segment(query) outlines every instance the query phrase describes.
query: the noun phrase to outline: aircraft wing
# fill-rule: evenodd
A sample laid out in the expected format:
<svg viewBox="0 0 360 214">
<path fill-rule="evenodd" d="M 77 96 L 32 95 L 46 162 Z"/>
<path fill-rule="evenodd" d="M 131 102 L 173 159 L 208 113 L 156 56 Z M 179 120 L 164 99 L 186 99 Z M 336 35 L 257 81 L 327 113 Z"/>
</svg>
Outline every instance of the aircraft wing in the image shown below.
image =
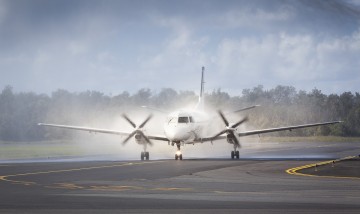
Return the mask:
<svg viewBox="0 0 360 214">
<path fill-rule="evenodd" d="M 291 130 L 295 129 L 311 127 L 327 125 L 340 123 L 343 121 L 330 121 L 332 122 L 317 123 L 300 125 L 283 127 L 275 128 L 264 129 L 258 130 L 247 131 L 238 133 L 238 135 L 239 137 L 253 135 L 266 133 L 282 131 L 287 130 L 291 131 Z"/>
<path fill-rule="evenodd" d="M 341 121 L 332 121 L 330 122 L 317 123 L 309 124 L 299 125 L 282 127 L 265 129 L 255 130 L 248 131 L 242 132 L 237 133 L 239 137 L 261 134 L 273 132 L 283 131 L 288 130 L 290 131 L 295 129 L 311 127 L 327 125 L 335 124 L 343 122 Z M 221 136 L 215 137 L 216 138 L 212 137 L 203 138 L 196 140 L 199 142 L 212 141 L 217 140 L 226 139 L 226 136 L 222 135 Z"/>
<path fill-rule="evenodd" d="M 238 113 L 239 112 L 248 110 L 254 108 L 261 106 L 259 105 L 253 105 L 255 106 L 251 106 L 240 109 L 233 111 L 233 113 Z"/>
<path fill-rule="evenodd" d="M 53 124 L 40 123 L 37 125 L 42 126 L 53 127 L 60 128 L 76 130 L 87 131 L 91 133 L 101 133 L 119 135 L 124 136 L 128 136 L 132 133 L 128 132 L 121 132 L 116 130 L 104 129 L 92 128 L 88 127 L 74 126 L 65 125 Z M 169 141 L 166 137 L 160 136 L 150 136 L 146 135 L 149 139 L 153 140 L 168 141 Z"/>
</svg>

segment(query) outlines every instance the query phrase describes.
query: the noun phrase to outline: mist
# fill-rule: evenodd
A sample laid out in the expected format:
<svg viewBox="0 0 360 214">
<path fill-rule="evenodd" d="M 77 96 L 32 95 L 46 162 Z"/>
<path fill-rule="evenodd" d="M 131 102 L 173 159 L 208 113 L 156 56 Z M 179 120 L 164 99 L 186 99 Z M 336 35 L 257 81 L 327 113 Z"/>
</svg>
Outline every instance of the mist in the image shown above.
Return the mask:
<svg viewBox="0 0 360 214">
<path fill-rule="evenodd" d="M 133 128 L 121 115 L 126 114 L 135 124 L 139 125 L 151 114 L 152 118 L 145 126 L 144 134 L 164 136 L 163 127 L 168 112 L 183 108 L 194 108 L 198 100 L 197 92 L 187 91 L 178 92 L 170 88 L 165 88 L 158 92 L 147 89 L 142 89 L 133 94 L 125 91 L 117 95 L 110 96 L 97 91 L 73 92 L 65 90 L 54 91 L 51 96 L 29 92 L 15 93 L 9 85 L 3 89 L 0 95 L 0 140 L 8 144 L 32 144 L 36 145 L 40 142 L 50 143 L 59 141 L 63 145 L 73 145 L 80 150 L 80 155 L 93 159 L 121 160 L 126 159 L 138 159 L 143 147 L 135 143 L 134 138 L 123 146 L 124 136 L 104 134 L 97 134 L 79 131 L 36 126 L 37 123 L 48 123 L 79 126 L 128 132 L 132 132 Z M 266 134 L 265 136 L 360 136 L 360 120 L 358 112 L 360 111 L 360 94 L 348 92 L 337 94 L 326 95 L 316 88 L 308 92 L 289 86 L 278 86 L 272 89 L 266 89 L 262 86 L 258 86 L 251 89 L 245 89 L 238 96 L 232 96 L 220 89 L 205 93 L 205 109 L 209 117 L 208 127 L 204 131 L 204 136 L 209 137 L 224 129 L 225 125 L 216 112 L 222 109 L 230 123 L 235 123 L 247 116 L 249 120 L 238 127 L 238 132 L 252 130 L 310 123 L 341 120 L 345 122 L 333 126 L 294 130 L 290 132 L 279 132 Z M 192 145 L 185 145 L 181 150 L 189 157 L 225 157 L 233 147 L 224 140 Z M 151 159 L 173 158 L 176 147 L 169 146 L 167 142 L 153 141 L 154 145 L 147 148 L 151 155 Z M 251 148 L 255 145 L 261 145 L 261 138 L 256 136 L 252 138 L 240 138 L 242 149 Z M 231 113 L 236 110 L 253 105 L 261 105 L 260 107 L 239 113 Z M 150 108 L 144 108 L 140 106 L 147 106 Z M 162 111 L 151 110 L 154 108 Z"/>
</svg>

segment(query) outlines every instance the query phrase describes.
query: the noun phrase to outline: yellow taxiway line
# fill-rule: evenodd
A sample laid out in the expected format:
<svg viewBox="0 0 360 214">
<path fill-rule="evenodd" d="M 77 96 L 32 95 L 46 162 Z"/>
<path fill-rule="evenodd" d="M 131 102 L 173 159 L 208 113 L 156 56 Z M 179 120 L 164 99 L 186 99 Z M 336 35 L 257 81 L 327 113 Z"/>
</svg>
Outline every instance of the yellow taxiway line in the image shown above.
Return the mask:
<svg viewBox="0 0 360 214">
<path fill-rule="evenodd" d="M 325 176 L 309 174 L 306 174 L 298 172 L 298 171 L 309 168 L 317 167 L 329 164 L 334 164 L 334 163 L 355 158 L 357 156 L 349 156 L 347 157 L 335 160 L 326 161 L 318 163 L 308 164 L 309 165 L 300 166 L 292 168 L 286 170 L 286 174 L 287 173 L 291 175 L 305 176 L 312 177 L 316 177 L 333 178 L 352 179 L 360 179 L 359 177 L 355 177 L 339 176 Z"/>
</svg>

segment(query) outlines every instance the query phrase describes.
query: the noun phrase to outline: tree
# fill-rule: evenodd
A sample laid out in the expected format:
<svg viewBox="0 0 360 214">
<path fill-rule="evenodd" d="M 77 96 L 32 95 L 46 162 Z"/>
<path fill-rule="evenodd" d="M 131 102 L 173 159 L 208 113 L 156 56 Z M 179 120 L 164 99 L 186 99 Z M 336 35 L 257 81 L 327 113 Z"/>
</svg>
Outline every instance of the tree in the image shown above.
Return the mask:
<svg viewBox="0 0 360 214">
<path fill-rule="evenodd" d="M 160 107 L 165 107 L 170 108 L 175 105 L 178 95 L 178 94 L 174 89 L 168 88 L 163 88 L 160 93 L 159 93 L 153 97 L 154 102 L 155 106 Z"/>
<path fill-rule="evenodd" d="M 156 106 L 161 109 L 168 109 L 195 106 L 199 97 L 192 91 L 182 91 L 178 92 L 170 88 L 164 88 L 158 93 L 152 94 L 150 89 L 141 89 L 133 95 L 125 91 L 115 96 L 109 96 L 97 91 L 88 91 L 76 93 L 61 89 L 53 92 L 51 96 L 29 92 L 14 93 L 11 86 L 7 86 L 0 93 L 0 140 L 11 141 L 34 141 L 48 139 L 70 138 L 78 133 L 61 129 L 45 129 L 36 125 L 40 122 L 48 122 L 62 124 L 84 125 L 97 127 L 99 123 L 103 127 L 114 122 L 114 116 L 144 105 Z M 279 132 L 270 134 L 276 136 L 299 136 L 322 135 L 355 136 L 360 136 L 360 93 L 345 92 L 339 95 L 335 94 L 326 95 L 316 88 L 308 93 L 302 90 L 297 91 L 293 86 L 279 86 L 265 91 L 262 85 L 249 89 L 244 89 L 241 95 L 233 96 L 218 89 L 209 94 L 205 94 L 205 102 L 214 110 L 220 109 L 225 111 L 234 110 L 259 103 L 263 106 L 243 113 L 249 116 L 250 120 L 246 123 L 253 128 L 266 128 L 289 125 L 336 120 L 345 120 L 340 124 L 309 129 L 300 129 L 289 132 Z"/>
<path fill-rule="evenodd" d="M 13 93 L 12 88 L 11 86 L 6 86 L 2 91 L 1 95 L 0 96 L 0 113 L 1 111 L 0 118 L 0 138 L 3 140 L 11 140 L 15 138 L 17 134 L 16 129 L 14 122 L 16 121 L 14 117 L 15 107 L 15 97 Z"/>
<path fill-rule="evenodd" d="M 148 105 L 150 103 L 151 91 L 152 90 L 148 89 L 142 88 L 144 89 L 141 89 L 135 94 L 131 97 L 132 99 L 132 104 L 136 106 Z"/>
</svg>

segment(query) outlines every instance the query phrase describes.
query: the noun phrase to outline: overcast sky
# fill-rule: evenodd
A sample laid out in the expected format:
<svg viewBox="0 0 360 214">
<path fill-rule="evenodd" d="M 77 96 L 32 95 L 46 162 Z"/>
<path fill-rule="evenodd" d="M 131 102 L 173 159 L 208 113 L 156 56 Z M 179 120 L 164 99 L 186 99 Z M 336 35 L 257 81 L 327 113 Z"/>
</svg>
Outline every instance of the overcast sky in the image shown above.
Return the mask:
<svg viewBox="0 0 360 214">
<path fill-rule="evenodd" d="M 233 95 L 240 95 L 243 89 L 253 87 L 261 84 L 267 89 L 280 85 L 286 85 L 309 91 L 316 87 L 326 93 L 341 93 L 345 91 L 360 92 L 360 18 L 359 0 L 329 0 L 325 1 L 309 0 L 290 1 L 282 0 L 255 0 L 249 1 L 233 0 L 192 0 L 188 1 L 154 0 L 131 1 L 21 0 L 0 0 L 0 90 L 9 84 L 18 92 L 50 93 L 58 89 L 64 89 L 74 92 L 95 90 L 114 95 L 126 91 L 133 93 L 142 88 L 148 88 L 155 92 L 168 87 L 178 90 L 199 90 L 201 66 L 206 66 L 206 83 L 205 90 L 209 92 L 219 88 Z"/>
</svg>

